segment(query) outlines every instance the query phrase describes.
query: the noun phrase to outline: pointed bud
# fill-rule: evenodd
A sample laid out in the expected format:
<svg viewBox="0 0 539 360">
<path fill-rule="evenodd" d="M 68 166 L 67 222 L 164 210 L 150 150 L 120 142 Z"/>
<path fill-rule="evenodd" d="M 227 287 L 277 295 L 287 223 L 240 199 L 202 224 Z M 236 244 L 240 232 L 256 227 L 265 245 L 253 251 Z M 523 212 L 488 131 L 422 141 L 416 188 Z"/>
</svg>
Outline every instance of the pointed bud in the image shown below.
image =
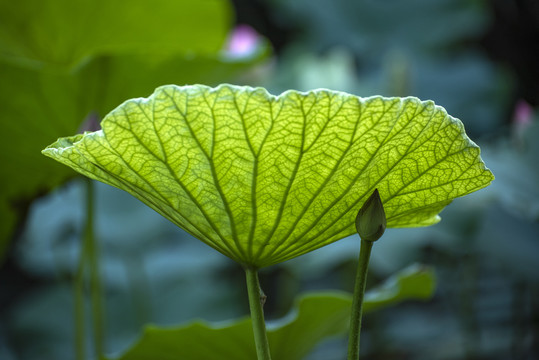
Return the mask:
<svg viewBox="0 0 539 360">
<path fill-rule="evenodd" d="M 362 240 L 370 241 L 373 242 L 379 239 L 385 231 L 386 227 L 386 218 L 385 213 L 379 193 L 376 188 L 372 194 L 363 205 L 359 211 L 355 221 L 356 229 Z"/>
</svg>

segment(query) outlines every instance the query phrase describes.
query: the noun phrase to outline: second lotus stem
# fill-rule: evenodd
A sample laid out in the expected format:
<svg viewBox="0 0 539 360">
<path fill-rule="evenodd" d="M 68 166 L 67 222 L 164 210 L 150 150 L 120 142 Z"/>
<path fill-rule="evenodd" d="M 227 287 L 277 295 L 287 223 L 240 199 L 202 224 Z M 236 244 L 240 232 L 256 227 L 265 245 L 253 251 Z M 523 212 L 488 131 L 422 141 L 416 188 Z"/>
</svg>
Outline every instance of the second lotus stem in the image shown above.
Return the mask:
<svg viewBox="0 0 539 360">
<path fill-rule="evenodd" d="M 373 242 L 362 240 L 361 244 L 358 267 L 357 269 L 355 283 L 352 308 L 350 322 L 348 353 L 348 360 L 355 360 L 359 359 L 360 343 L 360 336 L 363 308 L 363 303 L 366 286 L 367 272 Z"/>
<path fill-rule="evenodd" d="M 384 234 L 386 227 L 386 218 L 380 195 L 376 188 L 372 194 L 362 206 L 357 215 L 355 223 L 357 231 L 361 239 L 361 244 L 357 271 L 356 276 L 351 313 L 348 350 L 348 360 L 358 360 L 360 352 L 360 337 L 363 307 L 363 303 L 366 286 L 367 274 L 371 251 L 373 244 Z"/>
</svg>

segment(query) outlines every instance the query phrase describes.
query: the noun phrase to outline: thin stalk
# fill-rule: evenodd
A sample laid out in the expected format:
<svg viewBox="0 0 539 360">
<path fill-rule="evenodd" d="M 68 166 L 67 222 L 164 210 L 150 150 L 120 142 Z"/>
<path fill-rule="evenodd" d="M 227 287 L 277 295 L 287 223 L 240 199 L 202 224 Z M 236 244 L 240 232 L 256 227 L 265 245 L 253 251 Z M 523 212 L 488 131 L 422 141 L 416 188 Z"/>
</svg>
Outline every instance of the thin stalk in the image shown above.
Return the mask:
<svg viewBox="0 0 539 360">
<path fill-rule="evenodd" d="M 92 180 L 88 179 L 87 184 L 87 222 L 85 232 L 85 239 L 87 244 L 86 249 L 86 254 L 90 272 L 90 284 L 91 298 L 92 316 L 93 332 L 95 351 L 97 358 L 101 358 L 104 354 L 104 314 L 102 298 L 102 289 L 100 273 L 98 247 L 94 232 L 94 184 Z"/>
<path fill-rule="evenodd" d="M 84 298 L 84 286 L 85 242 L 82 243 L 77 268 L 75 275 L 73 286 L 74 310 L 74 328 L 75 326 L 74 336 L 75 360 L 85 360 L 86 356 L 85 339 L 85 321 Z"/>
<path fill-rule="evenodd" d="M 461 285 L 458 290 L 459 294 L 458 298 L 459 302 L 459 320 L 463 337 L 464 359 L 469 360 L 477 359 L 478 355 L 480 340 L 480 333 L 478 321 L 476 316 L 477 312 L 475 308 L 475 300 L 477 297 L 478 263 L 476 257 L 467 252 L 461 260 L 461 272 L 459 281 Z"/>
<path fill-rule="evenodd" d="M 128 255 L 123 263 L 127 280 L 129 293 L 133 303 L 137 326 L 141 328 L 150 321 L 152 309 L 150 296 L 150 284 L 143 261 L 138 253 L 133 252 Z"/>
<path fill-rule="evenodd" d="M 360 347 L 360 335 L 363 307 L 363 303 L 366 284 L 368 266 L 373 243 L 372 241 L 367 241 L 362 239 L 360 249 L 359 260 L 356 277 L 353 298 L 351 313 L 349 339 L 347 360 L 355 360 L 359 359 Z"/>
<path fill-rule="evenodd" d="M 249 267 L 245 267 L 248 294 L 251 316 L 253 330 L 257 355 L 257 360 L 271 360 L 269 345 L 267 337 L 263 311 L 263 307 L 265 300 L 265 296 L 261 290 L 258 277 L 258 270 Z"/>
</svg>

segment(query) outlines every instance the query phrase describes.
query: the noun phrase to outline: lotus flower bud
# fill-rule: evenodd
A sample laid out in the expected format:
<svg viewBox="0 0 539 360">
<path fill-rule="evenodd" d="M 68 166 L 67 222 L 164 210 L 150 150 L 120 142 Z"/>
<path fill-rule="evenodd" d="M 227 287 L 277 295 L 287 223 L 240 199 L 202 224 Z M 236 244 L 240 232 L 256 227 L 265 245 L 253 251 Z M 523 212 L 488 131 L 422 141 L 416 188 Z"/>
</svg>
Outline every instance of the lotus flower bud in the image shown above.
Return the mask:
<svg viewBox="0 0 539 360">
<path fill-rule="evenodd" d="M 364 240 L 373 242 L 379 239 L 384 234 L 386 227 L 386 216 L 378 190 L 376 188 L 372 194 L 363 205 L 359 211 L 355 221 L 356 229 L 361 239 Z"/>
</svg>

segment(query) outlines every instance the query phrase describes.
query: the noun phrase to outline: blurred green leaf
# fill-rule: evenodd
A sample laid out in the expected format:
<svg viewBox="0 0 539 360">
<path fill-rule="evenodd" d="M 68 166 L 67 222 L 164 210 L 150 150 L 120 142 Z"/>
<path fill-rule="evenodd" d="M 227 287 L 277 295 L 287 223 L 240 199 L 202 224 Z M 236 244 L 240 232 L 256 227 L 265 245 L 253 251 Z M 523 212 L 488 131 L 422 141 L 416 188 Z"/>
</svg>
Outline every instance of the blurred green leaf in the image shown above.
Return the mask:
<svg viewBox="0 0 539 360">
<path fill-rule="evenodd" d="M 174 83 L 179 84 L 189 84 L 200 83 L 214 85 L 234 79 L 242 75 L 250 68 L 266 59 L 270 53 L 269 47 L 262 41 L 258 50 L 248 57 L 229 57 L 226 53 L 205 55 L 200 53 L 187 56 L 180 54 L 174 55 L 164 58 L 153 58 L 145 56 L 121 55 L 100 58 L 89 66 L 80 71 L 81 83 L 85 85 L 85 90 L 92 90 L 94 107 L 102 114 L 106 114 L 125 100 L 143 95 L 151 94 L 158 86 Z M 104 77 L 96 81 L 95 74 L 100 74 Z"/>
<path fill-rule="evenodd" d="M 117 360 L 151 360 L 155 359 L 168 360 L 212 359 L 251 360 L 256 358 L 251 325 L 249 318 L 220 326 L 198 321 L 176 328 L 160 328 L 153 326 L 146 327 L 142 338 Z M 348 293 L 336 292 L 307 293 L 299 298 L 294 310 L 287 317 L 268 325 L 268 337 L 273 358 L 283 360 L 301 360 L 314 349 L 317 344 L 326 339 L 344 333 L 348 330 L 350 309 L 353 297 Z M 422 300 L 429 299 L 434 292 L 435 280 L 433 270 L 424 266 L 413 265 L 390 278 L 380 287 L 368 292 L 365 299 L 365 312 L 393 305 L 405 300 L 417 299 Z"/>
<path fill-rule="evenodd" d="M 291 23 L 302 28 L 302 41 L 319 51 L 337 45 L 341 45 L 351 49 L 356 53 L 363 56 L 362 60 L 371 62 L 380 57 L 389 49 L 395 48 L 399 49 L 408 48 L 414 52 L 435 54 L 445 50 L 444 47 L 466 39 L 480 36 L 489 19 L 482 3 L 470 1 L 441 0 L 435 1 L 426 0 L 392 1 L 383 2 L 373 1 L 325 0 L 300 0 L 294 1 L 270 0 L 278 9 L 280 17 L 284 17 Z"/>
<path fill-rule="evenodd" d="M 419 299 L 428 299 L 434 294 L 436 281 L 434 272 L 431 268 L 417 264 L 413 264 L 387 279 L 385 283 L 378 287 L 366 293 L 365 296 L 364 311 L 373 311 L 393 304 L 408 298 Z"/>
<path fill-rule="evenodd" d="M 514 124 L 514 133 L 512 139 L 501 139 L 485 147 L 485 154 L 493 168 L 499 176 L 490 191 L 497 197 L 505 209 L 518 215 L 523 218 L 535 222 L 539 221 L 539 167 L 537 166 L 539 157 L 539 145 L 537 141 L 539 134 L 539 119 L 528 124 Z"/>
<path fill-rule="evenodd" d="M 160 1 L 156 3 L 144 1 L 116 1 L 42 2 L 29 0 L 21 2 L 1 2 L 0 9 L 0 84 L 2 131 L 0 135 L 0 154 L 5 175 L 0 180 L 0 257 L 13 231 L 15 212 L 24 213 L 24 201 L 59 184 L 75 173 L 42 158 L 39 151 L 60 133 L 74 133 L 79 132 L 84 119 L 90 114 L 97 118 L 128 98 L 151 93 L 158 86 L 169 83 L 184 83 L 201 82 L 216 84 L 230 80 L 267 57 L 269 48 L 263 44 L 249 56 L 231 58 L 222 52 L 224 39 L 228 35 L 231 11 L 227 1 Z M 148 43 L 152 38 L 159 47 L 157 52 Z M 84 26 L 90 21 L 101 28 Z M 107 40 L 101 43 L 105 31 Z M 137 21 L 134 17 L 145 15 Z"/>
<path fill-rule="evenodd" d="M 127 53 L 162 54 L 187 53 L 215 53 L 221 49 L 231 23 L 231 9 L 227 1 L 215 0 L 156 0 L 151 2 L 144 0 L 57 0 L 53 1 L 23 0 L 21 1 L 0 1 L 0 56 L 27 63 L 41 64 L 45 63 L 65 67 L 70 67 L 76 65 L 85 58 L 94 56 Z"/>
<path fill-rule="evenodd" d="M 6 245 L 12 232 L 15 218 L 15 210 L 22 214 L 24 207 L 22 201 L 58 184 L 62 179 L 75 174 L 63 168 L 43 161 L 38 149 L 59 131 L 76 131 L 82 121 L 88 112 L 88 107 L 81 104 L 86 101 L 84 92 L 84 88 L 80 87 L 76 77 L 60 72 L 47 72 L 10 65 L 0 61 L 0 96 L 3 100 L 0 110 L 0 118 L 2 122 L 2 130 L 0 134 L 0 150 L 3 172 L 10 175 L 0 177 L 0 191 L 1 213 L 0 242 Z"/>
<path fill-rule="evenodd" d="M 394 96 L 416 96 L 422 99 L 430 99 L 445 106 L 448 112 L 463 121 L 469 134 L 475 138 L 504 125 L 513 87 L 512 75 L 492 62 L 478 46 L 493 20 L 487 2 L 446 0 L 372 1 L 324 0 L 271 0 L 276 17 L 285 18 L 284 22 L 298 29 L 297 34 L 302 34 L 282 52 L 290 55 L 291 50 L 299 47 L 299 51 L 284 58 L 286 63 L 281 66 L 281 76 L 272 77 L 268 86 L 276 90 L 302 87 L 304 83 L 343 90 L 358 94 L 376 94 Z M 352 62 L 342 62 L 330 53 L 336 50 L 347 53 Z M 343 82 L 338 78 L 351 72 Z M 316 68 L 324 67 L 324 71 Z"/>
<path fill-rule="evenodd" d="M 343 93 L 321 90 L 305 93 L 290 91 L 275 98 L 263 89 L 225 85 L 213 89 L 205 86 L 166 86 L 159 88 L 147 99 L 134 99 L 124 103 L 108 115 L 102 122 L 103 131 L 60 139 L 42 152 L 87 176 L 127 191 L 197 238 L 238 262 L 257 267 L 268 266 L 303 254 L 354 233 L 357 210 L 376 186 L 383 201 L 389 227 L 427 226 L 439 221 L 438 213 L 455 197 L 462 196 L 488 185 L 493 177 L 479 157 L 479 148 L 467 138 L 461 123 L 431 102 L 422 102 L 415 98 L 361 98 Z"/>
<path fill-rule="evenodd" d="M 512 276 L 517 279 L 529 279 L 530 283 L 535 283 L 539 277 L 539 267 L 537 267 L 537 254 L 539 254 L 539 223 L 516 215 L 511 208 L 501 205 L 491 205 L 483 215 L 483 222 L 478 232 L 477 241 L 477 252 L 482 256 L 489 259 L 494 259 L 502 266 L 507 277 Z"/>
</svg>

